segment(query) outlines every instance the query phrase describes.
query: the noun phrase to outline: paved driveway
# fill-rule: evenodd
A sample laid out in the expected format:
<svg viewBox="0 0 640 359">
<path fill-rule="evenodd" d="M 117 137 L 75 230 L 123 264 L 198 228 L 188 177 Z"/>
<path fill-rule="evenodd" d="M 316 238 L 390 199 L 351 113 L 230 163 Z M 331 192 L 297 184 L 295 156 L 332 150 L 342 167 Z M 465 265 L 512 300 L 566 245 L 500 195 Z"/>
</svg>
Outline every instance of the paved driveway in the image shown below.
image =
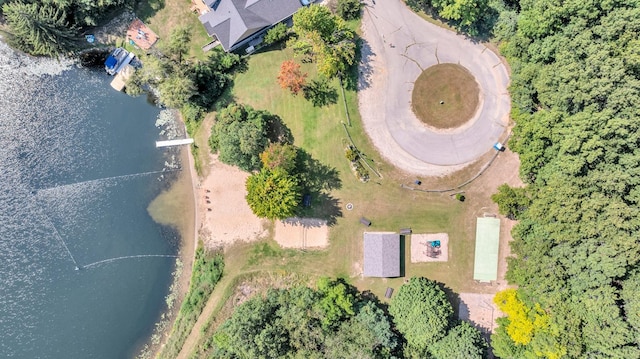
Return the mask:
<svg viewBox="0 0 640 359">
<path fill-rule="evenodd" d="M 360 90 L 359 95 L 360 109 L 366 131 L 383 156 L 400 168 L 414 173 L 426 175 L 441 175 L 463 167 L 489 151 L 506 129 L 510 108 L 510 100 L 507 90 L 509 81 L 507 69 L 497 56 L 483 45 L 427 22 L 415 14 L 400 0 L 367 0 L 363 18 L 363 59 L 360 65 Z M 468 123 L 454 130 L 443 131 L 431 130 L 416 118 L 411 109 L 411 98 L 413 83 L 424 69 L 440 63 L 457 63 L 468 69 L 475 77 L 480 89 L 480 99 L 478 111 Z"/>
</svg>

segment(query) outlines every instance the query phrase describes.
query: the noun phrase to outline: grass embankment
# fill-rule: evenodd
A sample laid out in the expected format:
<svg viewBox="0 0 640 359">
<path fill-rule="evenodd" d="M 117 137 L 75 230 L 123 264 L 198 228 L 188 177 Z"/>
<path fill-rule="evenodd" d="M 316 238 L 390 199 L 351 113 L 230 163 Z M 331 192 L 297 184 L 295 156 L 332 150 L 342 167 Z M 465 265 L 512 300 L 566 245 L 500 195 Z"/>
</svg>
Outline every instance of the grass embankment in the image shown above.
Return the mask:
<svg viewBox="0 0 640 359">
<path fill-rule="evenodd" d="M 479 87 L 472 74 L 462 66 L 455 64 L 440 64 L 431 67 L 422 72 L 415 82 L 412 94 L 412 108 L 417 117 L 424 123 L 437 129 L 448 129 L 457 127 L 470 120 L 477 108 L 479 100 Z"/>
<path fill-rule="evenodd" d="M 196 253 L 189 290 L 183 301 L 179 312 L 174 323 L 171 333 L 167 342 L 159 355 L 159 358 L 175 358 L 181 349 L 194 324 L 200 315 L 211 293 L 222 276 L 224 265 L 222 254 L 216 253 L 207 253 L 203 247 L 199 246 Z"/>
</svg>

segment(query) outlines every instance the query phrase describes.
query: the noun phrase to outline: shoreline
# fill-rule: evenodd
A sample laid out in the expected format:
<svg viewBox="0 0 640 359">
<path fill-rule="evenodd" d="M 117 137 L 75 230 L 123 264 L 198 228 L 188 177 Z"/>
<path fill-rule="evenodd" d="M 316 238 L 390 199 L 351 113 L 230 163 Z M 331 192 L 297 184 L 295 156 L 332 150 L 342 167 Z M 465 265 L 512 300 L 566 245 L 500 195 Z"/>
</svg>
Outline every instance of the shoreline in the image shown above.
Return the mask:
<svg viewBox="0 0 640 359">
<path fill-rule="evenodd" d="M 168 292 L 167 296 L 174 296 L 173 306 L 164 308 L 154 325 L 163 329 L 157 331 L 154 329 L 152 333 L 142 340 L 134 351 L 134 358 L 144 357 L 155 358 L 162 350 L 171 333 L 174 323 L 184 299 L 189 289 L 198 240 L 197 228 L 199 215 L 196 194 L 197 176 L 194 171 L 193 158 L 190 146 L 186 149 L 181 148 L 179 155 L 183 168 L 177 180 L 167 189 L 163 191 L 149 204 L 148 211 L 155 222 L 175 228 L 180 234 L 180 240 L 178 252 L 178 258 L 182 263 L 182 269 L 178 278 L 173 280 L 170 285 L 175 287 L 175 291 Z M 154 337 L 160 337 L 159 342 L 153 343 Z M 157 326 L 157 324 L 166 321 L 166 325 Z"/>
</svg>

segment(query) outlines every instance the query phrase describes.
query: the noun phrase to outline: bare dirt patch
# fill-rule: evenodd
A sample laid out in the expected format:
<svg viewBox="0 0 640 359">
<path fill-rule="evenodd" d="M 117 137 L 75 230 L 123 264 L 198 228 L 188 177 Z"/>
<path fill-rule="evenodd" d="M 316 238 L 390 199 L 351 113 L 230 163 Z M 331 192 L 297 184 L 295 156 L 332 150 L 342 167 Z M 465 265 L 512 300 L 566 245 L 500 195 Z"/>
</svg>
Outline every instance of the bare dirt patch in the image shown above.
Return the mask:
<svg viewBox="0 0 640 359">
<path fill-rule="evenodd" d="M 239 241 L 250 241 L 259 239 L 267 235 L 265 228 L 266 223 L 252 212 L 245 199 L 246 193 L 245 182 L 249 174 L 235 167 L 220 162 L 216 156 L 212 156 L 210 171 L 197 188 L 197 199 L 199 206 L 200 223 L 199 234 L 208 249 L 227 245 Z"/>
<path fill-rule="evenodd" d="M 493 301 L 493 294 L 460 293 L 459 315 L 459 319 L 469 321 L 479 329 L 485 333 L 492 333 L 497 326 L 496 319 L 499 317 L 503 316 Z"/>
<path fill-rule="evenodd" d="M 282 248 L 325 248 L 328 244 L 328 228 L 326 220 L 307 218 L 295 218 L 295 217 L 276 222 L 275 231 L 275 240 Z"/>
<path fill-rule="evenodd" d="M 426 262 L 444 262 L 448 261 L 448 245 L 449 239 L 447 233 L 438 233 L 434 234 L 411 234 L 411 263 Z M 434 241 L 440 241 L 440 247 L 436 248 L 432 247 L 430 242 Z"/>
<path fill-rule="evenodd" d="M 415 81 L 412 96 L 412 109 L 419 120 L 431 127 L 438 129 L 451 129 L 461 126 L 472 118 L 478 107 L 479 101 L 479 87 L 472 74 L 461 65 L 448 63 L 432 66 L 423 71 Z"/>
<path fill-rule="evenodd" d="M 130 11 L 124 11 L 124 12 L 110 20 L 109 22 L 95 29 L 94 34 L 97 43 L 113 45 L 124 38 L 130 23 L 135 19 L 135 14 Z"/>
</svg>

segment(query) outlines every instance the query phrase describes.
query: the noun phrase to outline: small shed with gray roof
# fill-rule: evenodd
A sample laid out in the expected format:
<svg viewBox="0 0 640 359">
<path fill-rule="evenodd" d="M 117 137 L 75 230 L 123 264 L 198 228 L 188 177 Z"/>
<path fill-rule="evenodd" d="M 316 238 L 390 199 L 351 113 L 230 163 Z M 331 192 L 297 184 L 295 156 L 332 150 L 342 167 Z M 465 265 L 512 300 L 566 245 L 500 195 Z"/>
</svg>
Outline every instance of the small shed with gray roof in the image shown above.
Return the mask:
<svg viewBox="0 0 640 359">
<path fill-rule="evenodd" d="M 364 232 L 364 277 L 383 277 L 387 278 L 400 276 L 400 235 L 393 232 Z"/>
<path fill-rule="evenodd" d="M 246 44 L 253 39 L 259 36 L 272 26 L 290 18 L 302 5 L 301 0 L 203 0 L 210 10 L 198 17 L 210 36 L 215 36 L 226 51 L 232 51 Z"/>
</svg>

